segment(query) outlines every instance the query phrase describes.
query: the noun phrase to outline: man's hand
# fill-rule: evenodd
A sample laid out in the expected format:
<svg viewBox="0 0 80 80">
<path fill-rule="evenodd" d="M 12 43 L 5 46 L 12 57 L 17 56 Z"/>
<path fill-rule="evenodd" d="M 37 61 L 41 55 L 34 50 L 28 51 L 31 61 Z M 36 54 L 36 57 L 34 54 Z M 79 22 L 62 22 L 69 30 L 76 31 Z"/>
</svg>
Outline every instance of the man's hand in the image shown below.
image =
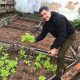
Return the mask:
<svg viewBox="0 0 80 80">
<path fill-rule="evenodd" d="M 50 56 L 56 56 L 54 55 L 58 54 L 58 49 L 54 48 L 50 50 L 49 53 Z"/>
</svg>

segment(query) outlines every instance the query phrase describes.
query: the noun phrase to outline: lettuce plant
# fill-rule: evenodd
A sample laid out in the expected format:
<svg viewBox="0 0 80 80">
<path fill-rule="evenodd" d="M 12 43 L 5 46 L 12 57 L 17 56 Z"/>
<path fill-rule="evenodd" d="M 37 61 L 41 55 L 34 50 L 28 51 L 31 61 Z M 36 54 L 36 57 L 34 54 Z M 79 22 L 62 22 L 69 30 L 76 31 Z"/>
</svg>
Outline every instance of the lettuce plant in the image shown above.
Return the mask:
<svg viewBox="0 0 80 80">
<path fill-rule="evenodd" d="M 22 58 L 26 58 L 27 57 L 26 52 L 26 51 L 22 49 L 18 52 L 21 59 Z"/>
<path fill-rule="evenodd" d="M 26 34 L 22 36 L 21 41 L 22 43 L 27 41 L 31 43 L 35 42 L 35 37 L 32 35 L 28 33 L 24 33 Z"/>
<path fill-rule="evenodd" d="M 39 80 L 46 80 L 46 76 L 45 78 L 42 74 L 40 77 L 39 75 Z"/>
<path fill-rule="evenodd" d="M 40 62 L 35 62 L 35 69 L 43 68 L 42 67 Z"/>
<path fill-rule="evenodd" d="M 31 61 L 29 60 L 24 60 L 24 61 L 29 67 L 31 64 L 30 65 Z"/>
<path fill-rule="evenodd" d="M 0 75 L 2 79 L 3 80 L 8 80 L 8 78 L 11 73 L 15 73 L 15 68 L 17 65 L 17 59 L 15 60 L 10 60 L 8 53 L 4 52 L 1 54 L 3 54 L 0 58 Z"/>
</svg>

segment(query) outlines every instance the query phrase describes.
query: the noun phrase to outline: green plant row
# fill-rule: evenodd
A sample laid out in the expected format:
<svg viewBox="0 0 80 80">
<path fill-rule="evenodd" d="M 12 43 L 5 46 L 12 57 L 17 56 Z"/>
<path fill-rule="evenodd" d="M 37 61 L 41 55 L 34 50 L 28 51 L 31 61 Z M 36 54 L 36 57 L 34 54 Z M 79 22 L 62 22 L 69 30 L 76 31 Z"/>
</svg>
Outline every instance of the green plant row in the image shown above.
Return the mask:
<svg viewBox="0 0 80 80">
<path fill-rule="evenodd" d="M 2 54 L 2 56 L 0 58 L 0 76 L 2 79 L 3 80 L 8 80 L 8 78 L 10 75 L 11 74 L 16 72 L 15 67 L 16 69 L 18 59 L 14 60 L 12 60 L 9 58 L 9 54 L 7 52 L 3 51 Z M 1 45 L 0 50 L 1 51 L 4 50 L 2 47 Z M 2 52 L 0 52 L 0 53 L 1 53 Z"/>
<path fill-rule="evenodd" d="M 51 58 L 44 54 L 40 53 L 39 54 L 36 58 L 35 63 L 36 70 L 37 69 L 44 67 L 42 68 L 48 69 L 46 70 L 54 73 L 56 72 L 57 66 L 56 65 L 51 63 Z"/>
<path fill-rule="evenodd" d="M 42 53 L 38 53 L 40 54 L 36 56 L 35 63 L 34 62 L 35 68 L 36 70 L 41 68 L 45 68 L 47 71 L 55 73 L 57 68 L 57 66 L 56 65 L 51 63 L 51 58 L 46 55 Z M 27 42 L 34 43 L 35 41 L 35 37 L 32 35 L 28 33 L 25 33 L 25 35 L 23 35 L 21 41 L 22 43 Z M 26 52 L 23 50 L 22 50 L 19 52 L 21 57 L 24 57 Z M 42 74 L 40 77 L 39 75 L 39 80 L 46 80 L 46 76 L 45 78 Z M 25 62 L 29 67 L 31 62 L 28 58 L 28 60 L 25 60 Z"/>
<path fill-rule="evenodd" d="M 27 52 L 23 49 L 21 48 L 18 53 L 19 56 L 16 60 L 11 60 L 8 53 L 7 53 L 6 49 L 2 46 L 0 48 L 0 53 L 2 53 L 2 56 L 0 58 L 0 76 L 2 79 L 3 80 L 8 80 L 8 78 L 10 75 L 11 74 L 16 72 L 16 70 L 15 69 L 18 63 L 18 58 L 20 59 L 23 58 L 25 63 L 29 66 L 31 65 L 32 60 L 30 55 L 27 55 Z M 55 73 L 57 66 L 56 65 L 51 63 L 51 58 L 48 56 L 42 53 L 38 53 L 40 54 L 35 57 L 34 67 L 35 65 L 35 70 L 42 68 L 44 68 L 48 71 L 54 73 Z M 26 34 L 22 36 L 21 41 L 22 43 L 26 42 L 30 42 L 31 45 L 34 41 L 35 43 L 35 37 L 32 35 L 28 33 L 24 33 Z M 46 77 L 44 75 L 40 75 L 39 78 L 39 80 L 46 80 Z"/>
</svg>

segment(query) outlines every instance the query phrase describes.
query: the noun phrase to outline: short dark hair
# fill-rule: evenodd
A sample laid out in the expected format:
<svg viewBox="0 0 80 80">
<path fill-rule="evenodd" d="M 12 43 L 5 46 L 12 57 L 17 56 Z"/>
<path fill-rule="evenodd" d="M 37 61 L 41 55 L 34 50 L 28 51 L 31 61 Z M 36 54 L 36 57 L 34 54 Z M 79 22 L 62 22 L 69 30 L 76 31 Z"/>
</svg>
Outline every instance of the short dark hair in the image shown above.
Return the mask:
<svg viewBox="0 0 80 80">
<path fill-rule="evenodd" d="M 48 11 L 50 9 L 46 6 L 41 6 L 39 10 L 39 13 L 44 10 Z"/>
</svg>

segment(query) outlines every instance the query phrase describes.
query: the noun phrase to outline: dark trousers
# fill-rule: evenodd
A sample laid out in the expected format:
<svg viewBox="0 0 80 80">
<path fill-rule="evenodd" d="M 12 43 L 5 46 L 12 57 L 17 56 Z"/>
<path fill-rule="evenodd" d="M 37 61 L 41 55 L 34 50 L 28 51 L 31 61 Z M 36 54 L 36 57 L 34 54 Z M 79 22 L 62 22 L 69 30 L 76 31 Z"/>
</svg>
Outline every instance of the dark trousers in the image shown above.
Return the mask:
<svg viewBox="0 0 80 80">
<path fill-rule="evenodd" d="M 67 38 L 64 42 L 61 48 L 59 49 L 57 63 L 57 68 L 56 75 L 60 76 L 61 77 L 63 70 L 64 72 L 65 66 L 65 56 L 66 52 L 70 47 L 71 45 L 72 47 L 73 42 L 75 39 L 76 34 L 74 33 L 69 36 Z"/>
</svg>

